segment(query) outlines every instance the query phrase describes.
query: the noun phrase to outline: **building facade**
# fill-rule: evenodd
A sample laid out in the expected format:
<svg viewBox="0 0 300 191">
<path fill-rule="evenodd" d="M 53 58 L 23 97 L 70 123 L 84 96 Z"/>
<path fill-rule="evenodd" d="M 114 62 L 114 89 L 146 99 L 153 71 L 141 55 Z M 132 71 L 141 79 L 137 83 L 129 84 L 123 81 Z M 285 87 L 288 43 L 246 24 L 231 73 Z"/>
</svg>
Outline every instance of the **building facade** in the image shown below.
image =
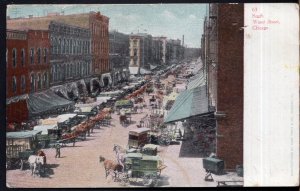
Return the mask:
<svg viewBox="0 0 300 191">
<path fill-rule="evenodd" d="M 55 85 L 73 81 L 81 79 L 86 78 L 92 74 L 92 67 L 91 44 L 91 37 L 90 30 L 85 28 L 78 27 L 54 21 L 52 21 L 49 26 L 50 39 L 51 43 L 51 85 Z"/>
<path fill-rule="evenodd" d="M 138 68 L 139 71 L 140 69 L 141 68 L 148 69 L 149 71 L 151 63 L 153 62 L 152 57 L 152 36 L 148 34 L 143 33 L 139 33 L 137 34 L 131 34 L 129 38 L 129 42 L 130 44 L 129 48 L 130 56 L 130 62 L 129 67 L 133 67 Z"/>
<path fill-rule="evenodd" d="M 154 37 L 153 40 L 152 47 L 153 63 L 156 65 L 160 65 L 165 63 L 164 52 L 164 48 L 163 44 L 164 46 L 162 39 L 159 37 Z"/>
<path fill-rule="evenodd" d="M 109 46 L 110 50 L 109 52 L 111 71 L 113 83 L 115 85 L 119 82 L 123 81 L 124 80 L 128 80 L 129 76 L 129 35 L 125 34 L 116 31 L 113 31 L 109 32 Z"/>
<path fill-rule="evenodd" d="M 40 30 L 29 30 L 28 33 L 28 54 L 27 61 L 29 68 L 29 75 L 28 73 L 30 84 L 30 93 L 33 93 L 39 91 L 44 90 L 49 88 L 50 76 L 50 44 L 49 33 L 48 31 Z"/>
<path fill-rule="evenodd" d="M 217 131 L 216 148 L 217 157 L 225 161 L 225 167 L 227 170 L 231 170 L 235 169 L 237 165 L 243 164 L 243 43 L 244 34 L 243 30 L 244 22 L 244 9 L 243 4 L 210 4 L 208 17 L 205 21 L 204 40 L 201 41 L 205 43 L 202 47 L 204 48 L 203 56 L 204 64 L 207 75 L 207 82 L 209 101 L 210 107 L 215 108 L 216 126 Z"/>
<path fill-rule="evenodd" d="M 6 117 L 8 123 L 15 122 L 19 123 L 28 118 L 26 99 L 30 90 L 29 74 L 29 66 L 27 61 L 28 53 L 28 49 L 27 32 L 25 31 L 7 30 L 6 33 Z"/>
<path fill-rule="evenodd" d="M 42 17 L 34 17 L 15 19 L 7 19 L 7 28 L 11 29 L 20 30 L 24 29 L 41 30 L 49 30 L 49 28 L 51 21 L 54 21 L 90 30 L 91 36 L 91 41 L 90 45 L 91 49 L 92 61 L 91 75 L 99 78 L 102 74 L 109 73 L 111 68 L 109 65 L 109 33 L 108 35 L 109 18 L 103 15 L 99 12 L 91 12 L 87 13 L 66 15 L 58 13 L 51 13 L 46 16 Z"/>
</svg>

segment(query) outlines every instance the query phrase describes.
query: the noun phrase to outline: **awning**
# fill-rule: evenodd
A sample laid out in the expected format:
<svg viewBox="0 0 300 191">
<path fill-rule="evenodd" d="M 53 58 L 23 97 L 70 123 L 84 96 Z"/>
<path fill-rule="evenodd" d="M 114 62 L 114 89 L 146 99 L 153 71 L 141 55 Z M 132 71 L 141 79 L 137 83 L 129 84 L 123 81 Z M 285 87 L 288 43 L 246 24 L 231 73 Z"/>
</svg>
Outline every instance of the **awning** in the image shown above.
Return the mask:
<svg viewBox="0 0 300 191">
<path fill-rule="evenodd" d="M 53 124 L 51 125 L 40 125 L 34 126 L 33 130 L 40 131 L 42 131 L 41 135 L 42 134 L 48 134 L 48 129 L 58 129 L 57 125 Z"/>
<path fill-rule="evenodd" d="M 205 78 L 203 74 L 201 73 L 195 76 L 197 77 L 195 78 L 191 81 L 188 83 L 187 88 L 187 89 L 191 89 L 196 88 L 196 87 L 205 85 Z"/>
<path fill-rule="evenodd" d="M 166 123 L 168 123 L 176 121 L 183 120 L 190 117 L 209 113 L 208 100 L 208 98 L 206 92 L 206 86 L 201 86 L 188 90 L 186 90 L 180 93 L 176 99 L 174 104 L 171 109 L 164 121 Z"/>
<path fill-rule="evenodd" d="M 23 100 L 29 99 L 28 98 L 28 94 L 24 94 L 24 95 L 17 96 L 6 99 L 6 105 L 16 102 Z"/>
<path fill-rule="evenodd" d="M 42 114 L 45 112 L 54 111 L 58 109 L 64 108 L 70 106 L 74 106 L 74 102 L 63 98 L 57 95 L 53 92 L 50 90 L 49 90 L 42 92 L 38 93 L 30 94 L 28 99 L 27 102 L 29 113 L 30 116 L 33 116 Z"/>
<path fill-rule="evenodd" d="M 6 134 L 6 138 L 9 139 L 18 139 L 29 138 L 33 137 L 37 134 L 41 132 L 42 131 L 32 130 L 31 131 L 27 131 L 11 132 L 7 132 Z"/>
</svg>

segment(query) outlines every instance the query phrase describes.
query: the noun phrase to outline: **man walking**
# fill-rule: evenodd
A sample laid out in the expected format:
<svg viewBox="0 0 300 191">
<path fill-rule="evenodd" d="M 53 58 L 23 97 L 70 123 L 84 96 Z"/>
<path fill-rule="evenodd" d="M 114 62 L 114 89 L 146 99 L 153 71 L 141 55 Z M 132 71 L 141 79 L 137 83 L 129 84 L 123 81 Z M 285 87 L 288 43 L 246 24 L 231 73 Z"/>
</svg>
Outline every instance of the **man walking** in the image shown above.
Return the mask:
<svg viewBox="0 0 300 191">
<path fill-rule="evenodd" d="M 55 146 L 56 150 L 56 153 L 55 158 L 58 158 L 56 157 L 60 158 L 60 146 L 61 148 L 60 144 L 56 144 L 56 148 Z"/>
</svg>

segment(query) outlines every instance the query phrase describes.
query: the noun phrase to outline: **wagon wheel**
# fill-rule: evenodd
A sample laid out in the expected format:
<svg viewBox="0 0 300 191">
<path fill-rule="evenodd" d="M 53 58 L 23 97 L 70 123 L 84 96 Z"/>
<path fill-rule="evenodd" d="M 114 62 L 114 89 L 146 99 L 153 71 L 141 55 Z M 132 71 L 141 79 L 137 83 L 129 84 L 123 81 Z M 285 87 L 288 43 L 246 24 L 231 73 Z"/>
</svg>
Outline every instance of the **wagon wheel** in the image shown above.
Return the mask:
<svg viewBox="0 0 300 191">
<path fill-rule="evenodd" d="M 143 185 L 146 186 L 150 186 L 152 184 L 152 180 L 151 175 L 145 175 L 142 177 L 143 181 Z"/>
<path fill-rule="evenodd" d="M 128 174 L 126 173 L 123 173 L 119 174 L 119 177 L 121 181 L 120 184 L 123 186 L 127 186 L 129 182 Z"/>
</svg>

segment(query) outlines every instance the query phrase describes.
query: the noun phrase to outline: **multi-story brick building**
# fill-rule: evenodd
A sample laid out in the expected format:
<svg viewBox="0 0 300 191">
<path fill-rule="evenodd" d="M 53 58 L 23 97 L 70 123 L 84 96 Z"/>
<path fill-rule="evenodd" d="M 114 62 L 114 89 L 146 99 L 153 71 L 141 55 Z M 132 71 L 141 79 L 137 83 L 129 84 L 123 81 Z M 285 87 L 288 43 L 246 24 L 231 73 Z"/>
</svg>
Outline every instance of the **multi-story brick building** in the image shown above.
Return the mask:
<svg viewBox="0 0 300 191">
<path fill-rule="evenodd" d="M 140 70 L 141 68 L 150 70 L 150 65 L 153 61 L 152 60 L 152 36 L 148 34 L 143 33 L 139 33 L 137 34 L 131 34 L 129 40 L 130 46 L 130 62 L 129 66 L 132 72 L 133 71 L 137 71 L 138 74 L 140 74 Z"/>
<path fill-rule="evenodd" d="M 6 117 L 8 123 L 13 122 L 20 122 L 28 118 L 26 99 L 30 90 L 29 72 L 29 66 L 27 61 L 28 53 L 27 33 L 25 31 L 7 30 L 6 33 L 6 93 Z"/>
<path fill-rule="evenodd" d="M 243 43 L 244 34 L 242 28 L 244 25 L 244 10 L 242 4 L 210 4 L 208 19 L 205 24 L 205 41 L 205 46 L 201 46 L 205 48 L 204 63 L 208 78 L 207 82 L 209 101 L 209 105 L 215 109 L 217 135 L 216 148 L 216 152 L 217 156 L 225 161 L 225 169 L 235 169 L 236 165 L 240 165 L 243 164 Z"/>
<path fill-rule="evenodd" d="M 54 85 L 58 84 L 72 81 L 80 79 L 86 78 L 91 75 L 92 71 L 91 43 L 91 37 L 90 30 L 85 28 L 78 27 L 54 21 L 52 21 L 49 26 L 49 30 L 51 45 L 51 84 Z"/>
<path fill-rule="evenodd" d="M 53 14 L 49 14 L 48 16 L 40 17 L 35 17 L 16 19 L 7 19 L 7 27 L 10 29 L 23 29 L 25 28 L 35 30 L 49 30 L 49 26 L 51 21 L 55 21 L 79 27 L 89 29 L 91 33 L 91 44 L 92 64 L 91 75 L 98 77 L 103 74 L 109 75 L 111 67 L 109 65 L 109 36 L 108 34 L 109 18 L 103 15 L 98 12 L 89 12 L 91 13 L 73 14 L 69 15 Z"/>
<path fill-rule="evenodd" d="M 49 88 L 50 76 L 50 44 L 49 33 L 48 31 L 40 30 L 29 30 L 28 33 L 28 54 L 27 58 L 29 70 L 29 74 L 28 74 L 30 81 L 30 93 L 32 93 L 43 90 Z"/>
</svg>

